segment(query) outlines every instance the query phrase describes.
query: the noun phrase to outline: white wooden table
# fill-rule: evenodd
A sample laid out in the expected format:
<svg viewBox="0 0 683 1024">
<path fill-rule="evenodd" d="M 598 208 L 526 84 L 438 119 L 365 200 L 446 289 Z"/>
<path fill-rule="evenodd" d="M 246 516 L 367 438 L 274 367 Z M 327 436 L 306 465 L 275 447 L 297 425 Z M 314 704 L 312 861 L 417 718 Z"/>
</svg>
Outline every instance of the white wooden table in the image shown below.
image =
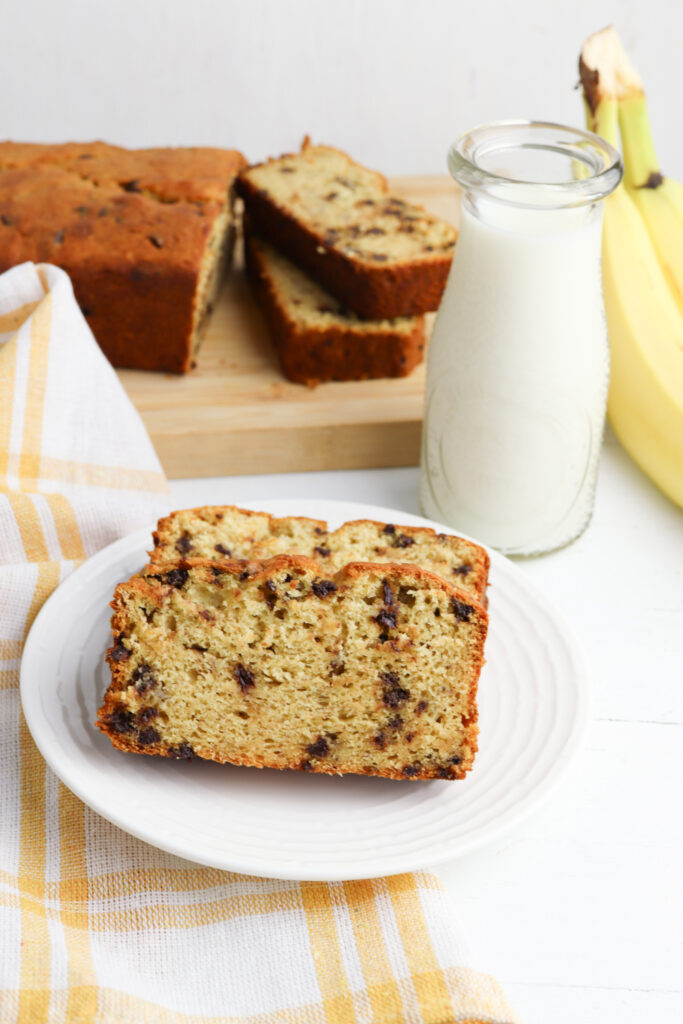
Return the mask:
<svg viewBox="0 0 683 1024">
<path fill-rule="evenodd" d="M 683 1021 L 683 825 L 681 787 L 683 780 L 683 515 L 647 481 L 608 432 L 602 460 L 593 523 L 578 541 L 557 553 L 517 561 L 572 622 L 585 647 L 592 673 L 593 713 L 586 743 L 567 775 L 543 807 L 496 844 L 438 869 L 480 960 L 496 974 L 526 1024 L 679 1024 Z M 359 500 L 417 513 L 417 469 L 390 469 L 173 481 L 172 492 L 176 507 L 205 503 L 254 503 L 267 498 L 303 497 Z"/>
</svg>

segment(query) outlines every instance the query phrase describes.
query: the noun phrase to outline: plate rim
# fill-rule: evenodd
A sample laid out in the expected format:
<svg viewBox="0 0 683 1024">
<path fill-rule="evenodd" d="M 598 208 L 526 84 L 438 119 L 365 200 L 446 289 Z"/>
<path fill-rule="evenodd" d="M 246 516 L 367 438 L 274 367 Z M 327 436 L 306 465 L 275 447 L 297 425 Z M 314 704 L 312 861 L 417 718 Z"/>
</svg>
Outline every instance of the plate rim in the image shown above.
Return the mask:
<svg viewBox="0 0 683 1024">
<path fill-rule="evenodd" d="M 133 825 L 116 813 L 107 810 L 80 781 L 81 773 L 71 770 L 71 764 L 60 765 L 47 745 L 37 711 L 31 704 L 30 670 L 34 652 L 38 650 L 44 621 L 48 621 L 55 603 L 64 599 L 70 586 L 80 585 L 101 561 L 106 561 L 139 545 L 146 550 L 150 547 L 153 526 L 141 528 L 100 549 L 67 577 L 46 600 L 36 616 L 25 642 L 20 669 L 20 689 L 22 710 L 31 735 L 41 755 L 54 773 L 85 805 L 123 831 L 162 851 L 204 866 L 248 875 L 298 881 L 337 881 L 361 879 L 424 869 L 465 856 L 489 845 L 514 828 L 538 808 L 565 776 L 583 744 L 590 719 L 591 691 L 589 667 L 583 647 L 570 623 L 549 597 L 513 561 L 494 549 L 482 544 L 490 555 L 492 567 L 502 564 L 542 606 L 562 635 L 571 658 L 576 708 L 573 726 L 547 774 L 522 800 L 509 807 L 493 822 L 488 823 L 483 830 L 462 840 L 457 848 L 449 848 L 430 855 L 427 849 L 419 854 L 398 854 L 393 860 L 404 859 L 401 863 L 383 864 L 381 860 L 369 859 L 355 869 L 348 864 L 335 870 L 324 866 L 319 870 L 306 862 L 304 872 L 293 862 L 257 865 L 244 863 L 231 849 L 220 860 L 172 837 L 165 837 Z M 422 525 L 473 540 L 469 535 L 417 514 L 371 503 L 323 498 L 290 498 L 239 501 L 239 507 L 281 515 L 291 514 L 345 521 L 376 516 L 381 521 L 406 521 L 404 525 Z M 344 509 L 356 510 L 356 514 L 345 515 Z M 308 514 L 302 511 L 303 506 L 310 508 Z M 278 861 L 276 852 L 269 860 Z"/>
</svg>

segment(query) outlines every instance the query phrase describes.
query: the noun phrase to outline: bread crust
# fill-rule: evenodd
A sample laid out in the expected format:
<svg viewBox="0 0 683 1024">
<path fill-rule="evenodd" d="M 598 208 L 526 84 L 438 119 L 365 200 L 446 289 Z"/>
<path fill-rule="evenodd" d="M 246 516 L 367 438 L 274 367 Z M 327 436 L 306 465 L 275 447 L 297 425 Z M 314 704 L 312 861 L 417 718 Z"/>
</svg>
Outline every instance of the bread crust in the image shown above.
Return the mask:
<svg viewBox="0 0 683 1024">
<path fill-rule="evenodd" d="M 343 594 L 347 583 L 371 572 L 396 586 L 407 580 L 442 590 L 449 599 L 464 603 L 475 615 L 478 654 L 470 666 L 467 711 L 464 722 L 470 756 L 460 764 L 451 766 L 446 777 L 438 765 L 422 765 L 410 774 L 384 766 L 376 770 L 361 764 L 332 765 L 324 760 L 313 759 L 303 764 L 300 760 L 254 755 L 227 755 L 222 751 L 206 747 L 194 750 L 189 754 L 160 741 L 141 743 L 134 733 L 117 731 L 114 722 L 121 705 L 116 696 L 130 685 L 125 662 L 116 657 L 129 623 L 124 597 L 133 594 L 152 602 L 160 609 L 173 586 L 164 577 L 175 570 L 195 571 L 200 579 L 210 582 L 216 569 L 243 579 L 246 572 L 252 582 L 268 581 L 282 571 L 294 573 L 311 571 L 322 578 L 324 571 L 315 560 L 299 555 L 279 555 L 262 562 L 247 562 L 243 560 L 212 561 L 204 559 L 184 559 L 172 568 L 165 566 L 163 574 L 156 573 L 154 565 L 117 587 L 111 605 L 113 612 L 111 623 L 114 642 L 105 655 L 111 671 L 111 682 L 107 690 L 95 724 L 110 740 L 115 747 L 123 751 L 177 759 L 193 757 L 252 767 L 311 771 L 326 774 L 359 774 L 414 781 L 440 778 L 462 779 L 471 767 L 477 749 L 478 717 L 476 698 L 479 675 L 484 662 L 483 653 L 489 619 L 484 608 L 472 595 L 421 567 L 363 562 L 351 563 L 331 577 L 338 591 Z"/>
<path fill-rule="evenodd" d="M 236 151 L 204 149 L 177 149 L 127 150 L 102 143 L 47 145 L 0 142 L 0 272 L 23 261 L 56 263 L 70 275 L 76 298 L 104 353 L 115 366 L 180 373 L 190 370 L 198 324 L 207 297 L 200 295 L 203 264 L 210 259 L 215 234 L 228 262 L 231 254 L 233 232 L 231 209 L 235 175 L 246 163 Z"/>
<path fill-rule="evenodd" d="M 292 318 L 280 298 L 257 242 L 249 231 L 244 232 L 245 262 L 248 278 L 275 345 L 284 375 L 291 381 L 311 386 L 326 382 L 399 377 L 408 375 L 423 358 L 425 342 L 424 317 L 416 318 L 410 331 L 379 327 L 372 331 L 355 329 L 352 321 L 345 325 L 330 325 L 305 327 Z"/>
</svg>

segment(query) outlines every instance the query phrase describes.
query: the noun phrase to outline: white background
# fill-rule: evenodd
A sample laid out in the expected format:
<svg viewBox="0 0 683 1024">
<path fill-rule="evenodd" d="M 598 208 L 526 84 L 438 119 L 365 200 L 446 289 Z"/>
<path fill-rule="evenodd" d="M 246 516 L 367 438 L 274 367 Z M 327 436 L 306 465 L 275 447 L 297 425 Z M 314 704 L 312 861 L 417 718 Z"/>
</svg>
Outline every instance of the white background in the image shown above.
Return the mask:
<svg viewBox="0 0 683 1024">
<path fill-rule="evenodd" d="M 580 46 L 585 36 L 613 21 L 647 83 L 661 165 L 673 177 L 683 178 L 682 85 L 683 4 L 678 0 L 311 0 L 19 0 L 0 0 L 2 20 L 0 72 L 0 137 L 31 141 L 87 140 L 95 137 L 130 146 L 196 144 L 239 147 L 251 161 L 297 147 L 303 134 L 345 148 L 359 160 L 391 174 L 443 172 L 447 146 L 458 134 L 484 119 L 527 117 L 583 124 L 583 107 L 574 87 Z"/>
</svg>

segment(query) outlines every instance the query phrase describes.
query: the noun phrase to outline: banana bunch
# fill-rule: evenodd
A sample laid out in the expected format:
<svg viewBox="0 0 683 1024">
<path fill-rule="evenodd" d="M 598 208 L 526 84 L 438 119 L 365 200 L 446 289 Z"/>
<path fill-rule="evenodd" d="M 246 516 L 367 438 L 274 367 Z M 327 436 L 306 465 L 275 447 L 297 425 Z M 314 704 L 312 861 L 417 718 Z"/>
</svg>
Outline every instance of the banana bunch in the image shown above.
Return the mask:
<svg viewBox="0 0 683 1024">
<path fill-rule="evenodd" d="M 605 202 L 603 233 L 603 288 L 611 351 L 611 373 L 607 412 L 614 431 L 629 454 L 671 500 L 683 507 L 683 186 L 661 174 L 654 150 L 642 81 L 628 59 L 614 28 L 610 27 L 590 37 L 583 46 L 579 65 L 589 128 L 617 147 L 621 136 L 624 167 L 624 181 Z"/>
</svg>

